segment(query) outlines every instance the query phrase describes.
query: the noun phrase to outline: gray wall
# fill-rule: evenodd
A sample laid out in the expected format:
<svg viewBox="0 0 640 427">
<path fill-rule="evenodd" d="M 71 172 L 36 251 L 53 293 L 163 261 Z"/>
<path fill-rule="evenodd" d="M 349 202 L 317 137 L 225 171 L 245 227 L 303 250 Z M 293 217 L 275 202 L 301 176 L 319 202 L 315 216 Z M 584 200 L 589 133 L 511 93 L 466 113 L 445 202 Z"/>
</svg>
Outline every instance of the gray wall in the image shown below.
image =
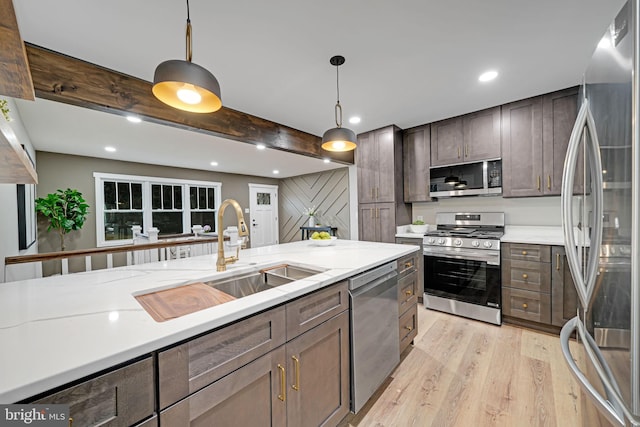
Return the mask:
<svg viewBox="0 0 640 427">
<path fill-rule="evenodd" d="M 337 234 L 339 238 L 350 239 L 350 208 L 349 185 L 349 169 L 346 167 L 329 171 L 298 176 L 281 180 L 279 191 L 280 202 L 279 206 L 280 242 L 286 242 L 297 241 L 301 239 L 300 226 L 308 224 L 308 217 L 302 213 L 307 208 L 311 208 L 314 204 L 318 210 L 317 223 L 338 227 Z"/>
<path fill-rule="evenodd" d="M 255 183 L 277 185 L 280 180 L 244 175 L 230 174 L 129 162 L 37 151 L 37 158 L 39 182 L 37 188 L 37 196 L 42 197 L 59 189 L 74 188 L 80 191 L 90 207 L 90 213 L 82 230 L 71 232 L 65 240 L 68 250 L 92 248 L 96 246 L 95 191 L 93 173 L 98 172 L 208 181 L 222 182 L 222 199 L 232 198 L 238 201 L 243 208 L 249 208 L 249 183 Z M 47 223 L 40 218 L 38 226 L 39 252 L 59 251 L 59 240 L 53 231 L 46 233 Z M 224 226 L 235 224 L 235 216 L 228 208 L 225 217 Z M 250 215 L 245 213 L 245 220 L 249 223 Z"/>
</svg>

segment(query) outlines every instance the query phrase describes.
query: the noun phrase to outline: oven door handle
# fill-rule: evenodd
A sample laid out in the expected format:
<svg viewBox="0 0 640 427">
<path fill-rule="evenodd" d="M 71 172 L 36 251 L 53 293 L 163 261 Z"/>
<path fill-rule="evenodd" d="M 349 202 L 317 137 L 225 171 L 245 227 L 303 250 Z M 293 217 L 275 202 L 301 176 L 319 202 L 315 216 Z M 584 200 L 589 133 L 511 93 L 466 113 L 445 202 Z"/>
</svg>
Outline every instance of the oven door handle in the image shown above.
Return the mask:
<svg viewBox="0 0 640 427">
<path fill-rule="evenodd" d="M 476 261 L 485 262 L 489 265 L 500 266 L 500 254 L 497 250 L 495 254 L 492 252 L 488 254 L 489 251 L 467 251 L 463 252 L 459 251 L 439 252 L 433 252 L 429 251 L 426 248 L 422 250 L 424 256 L 449 258 L 452 259 L 466 259 Z"/>
</svg>

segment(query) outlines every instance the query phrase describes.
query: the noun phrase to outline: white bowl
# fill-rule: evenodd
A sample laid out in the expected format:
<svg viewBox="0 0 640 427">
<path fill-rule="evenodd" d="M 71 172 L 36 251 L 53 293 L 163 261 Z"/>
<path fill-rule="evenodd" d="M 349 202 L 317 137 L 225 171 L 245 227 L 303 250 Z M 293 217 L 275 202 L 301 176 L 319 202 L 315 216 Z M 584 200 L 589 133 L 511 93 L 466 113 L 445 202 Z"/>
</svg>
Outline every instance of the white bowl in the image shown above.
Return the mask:
<svg viewBox="0 0 640 427">
<path fill-rule="evenodd" d="M 335 245 L 337 238 L 338 237 L 332 236 L 331 235 L 331 239 L 309 239 L 312 245 L 319 246 L 330 246 Z"/>
<path fill-rule="evenodd" d="M 428 229 L 428 225 L 426 224 L 422 225 L 418 225 L 410 224 L 410 226 L 409 226 L 412 233 L 422 234 L 426 233 Z"/>
</svg>

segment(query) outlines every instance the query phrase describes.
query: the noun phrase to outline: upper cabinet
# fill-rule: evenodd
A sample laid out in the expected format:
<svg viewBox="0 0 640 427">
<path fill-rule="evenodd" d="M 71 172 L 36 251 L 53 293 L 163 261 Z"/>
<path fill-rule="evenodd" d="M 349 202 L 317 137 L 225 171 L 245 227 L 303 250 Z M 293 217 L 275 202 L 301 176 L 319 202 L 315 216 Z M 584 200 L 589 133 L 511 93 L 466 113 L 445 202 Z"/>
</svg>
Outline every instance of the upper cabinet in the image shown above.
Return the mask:
<svg viewBox="0 0 640 427">
<path fill-rule="evenodd" d="M 430 191 L 430 125 L 425 125 L 403 131 L 403 158 L 404 180 L 404 202 L 424 202 L 432 200 L 429 195 Z"/>
<path fill-rule="evenodd" d="M 27 153 L 19 142 L 13 130 L 9 124 L 4 121 L 4 118 L 0 117 L 0 183 L 35 184 L 38 182 L 36 170 Z"/>
<path fill-rule="evenodd" d="M 400 128 L 392 126 L 358 135 L 358 147 L 355 154 L 358 174 L 358 198 L 360 203 L 395 202 L 398 191 L 402 189 L 402 140 Z M 396 178 L 396 171 L 400 172 Z"/>
<path fill-rule="evenodd" d="M 578 87 L 523 100 L 502 106 L 502 156 L 503 178 L 503 197 L 525 197 L 549 195 L 559 195 L 561 190 L 563 166 L 570 135 L 577 115 L 577 99 Z M 575 191 L 579 191 L 582 180 L 577 179 Z"/>
<path fill-rule="evenodd" d="M 431 124 L 431 166 L 445 166 L 460 163 L 500 158 L 501 152 L 500 123 L 500 107 L 492 108 L 437 122 Z"/>
</svg>

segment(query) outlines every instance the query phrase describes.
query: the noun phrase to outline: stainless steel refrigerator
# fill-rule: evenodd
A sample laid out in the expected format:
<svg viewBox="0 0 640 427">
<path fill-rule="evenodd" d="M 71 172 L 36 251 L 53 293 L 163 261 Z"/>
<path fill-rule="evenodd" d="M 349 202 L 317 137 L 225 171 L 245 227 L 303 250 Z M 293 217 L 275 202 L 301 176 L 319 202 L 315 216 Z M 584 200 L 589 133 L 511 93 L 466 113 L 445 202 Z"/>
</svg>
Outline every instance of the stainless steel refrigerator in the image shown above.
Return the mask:
<svg viewBox="0 0 640 427">
<path fill-rule="evenodd" d="M 640 0 L 629 0 L 623 7 L 598 45 L 586 70 L 579 97 L 580 107 L 565 159 L 562 193 L 562 211 L 565 246 L 569 265 L 579 299 L 578 315 L 564 326 L 561 333 L 561 344 L 565 359 L 592 406 L 587 405 L 586 410 L 597 408 L 593 415 L 584 415 L 587 425 L 605 425 L 606 421 L 597 421 L 600 416 L 615 426 L 640 425 L 640 267 L 639 216 L 640 152 L 638 148 L 640 133 L 639 91 L 640 85 L 638 18 Z M 577 337 L 578 346 L 570 342 L 574 332 Z"/>
</svg>

